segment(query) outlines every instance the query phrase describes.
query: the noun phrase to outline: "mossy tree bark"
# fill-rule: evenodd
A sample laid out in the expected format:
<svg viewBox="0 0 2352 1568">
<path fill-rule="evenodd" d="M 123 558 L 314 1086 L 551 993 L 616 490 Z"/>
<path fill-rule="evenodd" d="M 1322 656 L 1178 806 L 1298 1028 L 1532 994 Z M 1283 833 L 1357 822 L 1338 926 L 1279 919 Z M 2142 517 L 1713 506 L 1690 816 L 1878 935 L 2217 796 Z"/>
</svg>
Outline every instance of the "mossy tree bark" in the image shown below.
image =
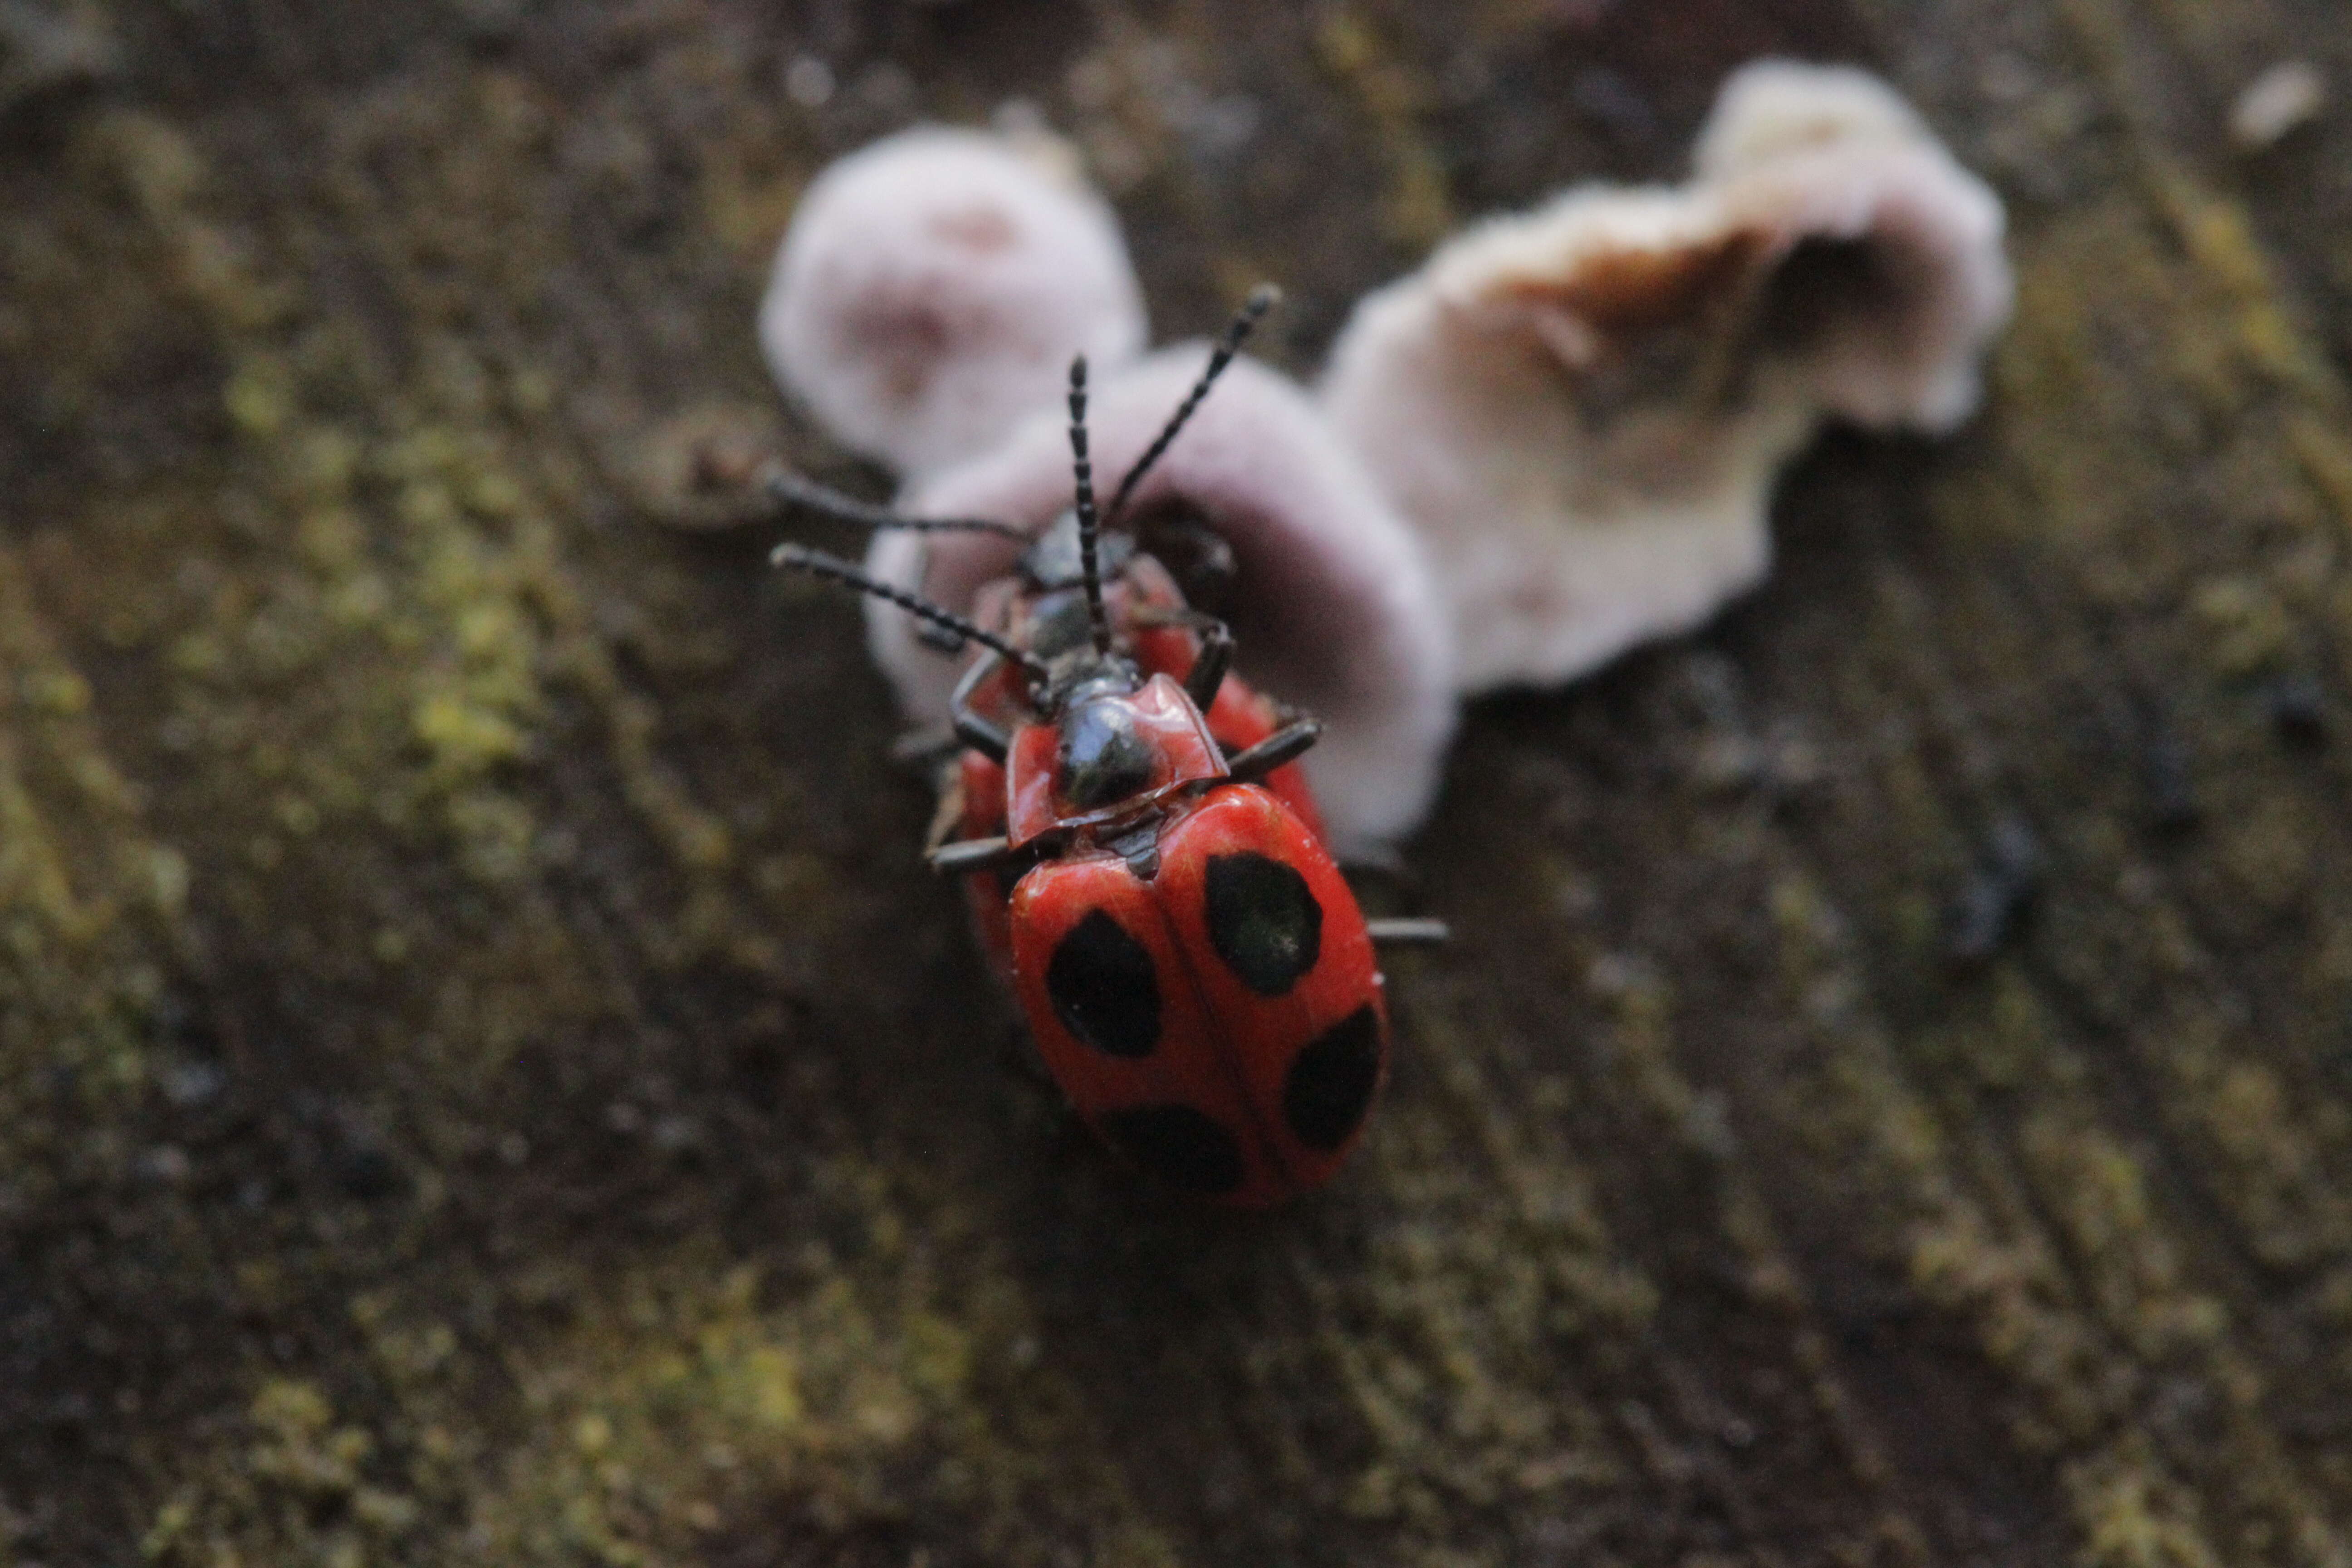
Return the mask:
<svg viewBox="0 0 2352 1568">
<path fill-rule="evenodd" d="M 6 17 L 0 186 L 0 1563 L 1381 1563 L 2325 1564 L 2352 1562 L 2352 121 L 2339 110 L 2258 157 L 2229 153 L 2219 128 L 2232 92 L 2275 58 L 2309 57 L 2352 83 L 2352 39 L 2333 0 L 1885 0 L 884 5 L 706 3 L 138 7 L 86 1 Z M 656 527 L 694 431 L 767 427 L 802 462 L 842 466 L 774 406 L 748 331 L 769 247 L 823 160 L 916 115 L 976 121 L 1021 98 L 1073 132 L 1120 202 L 1164 336 L 1207 328 L 1260 276 L 1295 300 L 1269 353 L 1309 370 L 1348 305 L 1460 219 L 1581 177 L 1669 175 L 1725 69 L 1765 51 L 1864 60 L 1889 72 L 2012 201 L 2022 295 L 1985 418 L 1946 447 L 1834 437 L 1787 485 L 1775 579 L 1714 629 L 1567 692 L 1478 704 L 1412 868 L 1454 945 L 1392 966 L 1403 1050 L 1375 1136 L 1331 1193 L 1258 1219 L 1191 1211 L 1135 1187 L 1069 1131 L 916 849 L 929 804 L 885 759 L 893 722 L 846 605 L 763 574 L 764 532 Z"/>
</svg>

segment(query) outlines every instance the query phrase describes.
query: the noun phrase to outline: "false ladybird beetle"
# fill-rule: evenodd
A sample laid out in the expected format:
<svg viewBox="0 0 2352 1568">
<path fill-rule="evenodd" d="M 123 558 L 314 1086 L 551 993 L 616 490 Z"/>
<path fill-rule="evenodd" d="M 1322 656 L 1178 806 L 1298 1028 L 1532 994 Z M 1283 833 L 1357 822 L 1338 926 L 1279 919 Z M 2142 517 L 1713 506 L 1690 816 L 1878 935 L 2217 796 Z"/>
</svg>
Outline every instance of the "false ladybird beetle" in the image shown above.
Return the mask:
<svg viewBox="0 0 2352 1568">
<path fill-rule="evenodd" d="M 1202 518 L 1183 505 L 1156 509 L 1135 532 L 1118 531 L 1137 486 L 1168 448 L 1280 293 L 1268 284 L 1257 289 L 1231 321 L 1193 387 L 1103 509 L 1096 559 L 1115 649 L 1145 674 L 1168 673 L 1184 681 L 1220 747 L 1231 756 L 1265 741 L 1295 717 L 1228 668 L 1232 646 L 1223 624 L 1192 609 L 1161 556 L 1173 548 L 1189 559 L 1191 581 L 1214 584 L 1232 574 L 1232 552 Z M 996 521 L 911 518 L 861 502 L 793 473 L 781 473 L 767 481 L 772 499 L 871 530 L 991 532 L 1023 544 L 1011 574 L 980 588 L 971 618 L 1013 645 L 1050 661 L 1077 648 L 1090 637 L 1076 511 L 1066 509 L 1048 530 L 1034 537 Z M 954 696 L 960 749 L 944 781 L 945 800 L 935 838 L 982 839 L 1004 832 L 1005 747 L 1028 698 L 1017 668 L 981 649 Z M 967 901 L 981 943 L 1002 977 L 1011 982 L 1010 880 L 1000 871 L 983 870 L 964 878 Z M 1292 761 L 1270 770 L 1263 782 L 1321 839 L 1323 817 L 1302 766 Z"/>
<path fill-rule="evenodd" d="M 1228 757 L 1204 714 L 1221 690 L 1230 638 L 1214 627 L 1181 682 L 1167 670 L 1147 671 L 1116 647 L 1106 601 L 1086 425 L 1085 360 L 1073 363 L 1069 401 L 1076 502 L 1073 510 L 1087 637 L 1049 657 L 818 552 L 786 544 L 774 559 L 887 599 L 982 650 L 1015 679 L 1010 731 L 970 705 L 992 672 L 966 678 L 954 709 L 958 734 L 1002 764 L 1001 833 L 960 838 L 931 852 L 940 869 L 1003 877 L 1013 984 L 1043 1057 L 1082 1120 L 1134 1163 L 1178 1189 L 1238 1205 L 1262 1205 L 1317 1186 L 1333 1175 L 1358 1140 L 1386 1071 L 1390 1029 L 1371 928 L 1314 829 L 1261 781 L 1301 754 L 1318 732 L 1311 721 L 1295 721 Z"/>
<path fill-rule="evenodd" d="M 1165 567 L 1123 535 L 1107 532 L 1099 541 L 1106 604 L 1116 649 L 1143 675 L 1179 678 L 1223 752 L 1235 756 L 1271 738 L 1294 718 L 1225 667 L 1232 648 L 1222 626 L 1191 611 Z M 956 759 L 941 826 L 966 840 L 1006 832 L 1007 749 L 1028 700 L 1017 669 L 983 649 L 960 686 L 957 701 L 962 746 Z M 1021 555 L 1014 577 L 989 585 L 976 601 L 977 619 L 997 627 L 1009 642 L 1052 660 L 1087 638 L 1084 592 L 1076 563 L 1075 515 L 1067 514 Z M 965 878 L 966 896 L 982 946 L 1006 978 L 1011 978 L 1010 885 L 1002 873 L 982 871 Z M 1320 841 L 1325 833 L 1321 814 L 1301 764 L 1289 760 L 1267 771 L 1263 781 Z M 1074 638 L 1064 602 L 1075 598 L 1078 613 Z"/>
</svg>

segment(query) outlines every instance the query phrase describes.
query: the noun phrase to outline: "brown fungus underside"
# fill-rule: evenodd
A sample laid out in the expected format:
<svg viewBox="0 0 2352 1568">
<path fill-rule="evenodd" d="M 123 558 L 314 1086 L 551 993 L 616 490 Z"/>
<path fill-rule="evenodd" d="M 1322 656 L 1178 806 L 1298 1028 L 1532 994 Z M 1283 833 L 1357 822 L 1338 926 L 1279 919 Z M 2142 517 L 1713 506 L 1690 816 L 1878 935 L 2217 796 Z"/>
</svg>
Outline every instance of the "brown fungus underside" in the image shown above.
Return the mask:
<svg viewBox="0 0 2352 1568">
<path fill-rule="evenodd" d="M 2254 160 L 2223 142 L 2234 93 L 2282 58 L 2352 79 L 2352 44 L 2326 2 L 1555 5 L 1323 5 L 812 8 L 805 36 L 761 5 L 19 9 L 0 22 L 11 70 L 65 26 L 108 71 L 10 75 L 0 103 L 0 1562 L 217 1563 L 2326 1563 L 2352 1532 L 2351 827 L 2344 817 L 2352 472 L 2347 120 L 2330 112 Z M 1116 195 L 1165 331 L 1204 331 L 1260 276 L 1290 290 L 1297 370 L 1364 289 L 1411 267 L 1453 216 L 1519 205 L 1575 178 L 1667 176 L 1721 74 L 1765 51 L 1872 61 L 2011 200 L 2021 299 L 1981 424 L 1944 450 L 1836 437 L 1783 489 L 1774 578 L 1724 624 L 1562 694 L 1474 706 L 1437 814 L 1408 858 L 1454 945 L 1393 963 L 1397 1071 L 1356 1165 L 1327 1197 L 1244 1224 L 1137 1189 L 1006 1059 L 1010 1017 L 917 849 L 929 803 L 886 760 L 893 722 L 847 605 L 761 573 L 764 537 L 647 527 L 628 490 L 640 441 L 689 407 L 774 407 L 749 328 L 766 260 L 800 185 L 831 156 L 917 114 L 974 121 L 1019 94 L 1069 128 Z M 804 428 L 768 414 L 796 464 L 833 463 Z"/>
</svg>

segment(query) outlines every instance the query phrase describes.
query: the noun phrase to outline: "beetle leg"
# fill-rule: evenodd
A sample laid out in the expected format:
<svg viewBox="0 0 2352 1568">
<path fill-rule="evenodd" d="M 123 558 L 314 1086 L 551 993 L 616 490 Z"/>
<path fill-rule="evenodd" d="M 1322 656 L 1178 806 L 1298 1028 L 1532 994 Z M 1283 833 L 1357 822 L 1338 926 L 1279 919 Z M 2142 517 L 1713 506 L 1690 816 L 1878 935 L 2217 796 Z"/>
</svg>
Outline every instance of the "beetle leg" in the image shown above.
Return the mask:
<svg viewBox="0 0 2352 1568">
<path fill-rule="evenodd" d="M 1213 706 L 1232 660 L 1234 641 L 1223 623 L 1212 621 L 1202 632 L 1200 652 L 1185 681 L 1187 695 L 1203 714 Z"/>
<path fill-rule="evenodd" d="M 1234 782 L 1254 783 L 1304 753 L 1318 740 L 1322 725 L 1312 718 L 1297 720 L 1228 760 L 1228 774 Z"/>
<path fill-rule="evenodd" d="M 1001 727 L 973 711 L 970 705 L 971 696 L 1003 663 L 1002 657 L 991 651 L 976 661 L 959 682 L 950 699 L 951 722 L 955 737 L 1001 767 L 1009 754 L 1010 738 Z"/>
<path fill-rule="evenodd" d="M 943 874 L 965 874 L 994 869 L 1014 858 L 1019 852 L 1010 847 L 1004 836 L 950 841 L 927 852 L 927 859 L 933 869 Z"/>
<path fill-rule="evenodd" d="M 1450 928 L 1444 921 L 1421 918 L 1382 918 L 1366 920 L 1367 932 L 1374 942 L 1404 945 L 1437 945 L 1450 941 Z"/>
<path fill-rule="evenodd" d="M 1005 763 L 1009 752 L 1009 738 L 1003 730 L 966 710 L 956 714 L 955 732 L 958 739 L 1000 766 Z"/>
</svg>

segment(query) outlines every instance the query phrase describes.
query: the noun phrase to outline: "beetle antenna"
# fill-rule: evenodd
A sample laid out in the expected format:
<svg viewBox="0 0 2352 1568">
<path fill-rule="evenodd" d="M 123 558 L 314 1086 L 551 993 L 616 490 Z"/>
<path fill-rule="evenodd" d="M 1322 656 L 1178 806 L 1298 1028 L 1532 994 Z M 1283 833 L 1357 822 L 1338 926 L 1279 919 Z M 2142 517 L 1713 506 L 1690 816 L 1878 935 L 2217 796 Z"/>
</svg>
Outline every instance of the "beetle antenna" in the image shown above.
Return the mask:
<svg viewBox="0 0 2352 1568">
<path fill-rule="evenodd" d="M 913 594 L 879 581 L 847 561 L 793 542 L 777 546 L 771 555 L 771 563 L 847 584 L 859 591 L 885 600 L 957 636 L 984 647 L 1023 668 L 1034 680 L 1045 681 L 1051 673 L 1041 659 L 973 623 Z"/>
<path fill-rule="evenodd" d="M 1258 285 L 1233 318 L 1212 353 L 1208 364 L 1185 398 L 1142 457 L 1129 469 L 1114 495 L 1105 516 L 1116 522 L 1141 480 L 1164 454 L 1265 314 L 1282 299 L 1280 289 L 1270 282 Z"/>
<path fill-rule="evenodd" d="M 1101 584 L 1098 560 L 1098 521 L 1094 493 L 1088 435 L 1086 421 L 1087 401 L 1086 357 L 1080 353 L 1071 363 L 1069 385 L 1070 440 L 1074 458 L 1075 508 L 1078 529 L 1082 573 L 1094 647 L 1097 658 L 1108 658 L 1111 651 L 1110 633 Z"/>
<path fill-rule="evenodd" d="M 769 497 L 782 507 L 797 506 L 853 525 L 874 530 L 898 530 L 926 532 L 984 532 L 1027 544 L 1031 536 L 1010 525 L 985 519 L 929 519 L 906 517 L 886 507 L 866 502 L 789 470 L 771 473 L 764 485 Z"/>
</svg>

